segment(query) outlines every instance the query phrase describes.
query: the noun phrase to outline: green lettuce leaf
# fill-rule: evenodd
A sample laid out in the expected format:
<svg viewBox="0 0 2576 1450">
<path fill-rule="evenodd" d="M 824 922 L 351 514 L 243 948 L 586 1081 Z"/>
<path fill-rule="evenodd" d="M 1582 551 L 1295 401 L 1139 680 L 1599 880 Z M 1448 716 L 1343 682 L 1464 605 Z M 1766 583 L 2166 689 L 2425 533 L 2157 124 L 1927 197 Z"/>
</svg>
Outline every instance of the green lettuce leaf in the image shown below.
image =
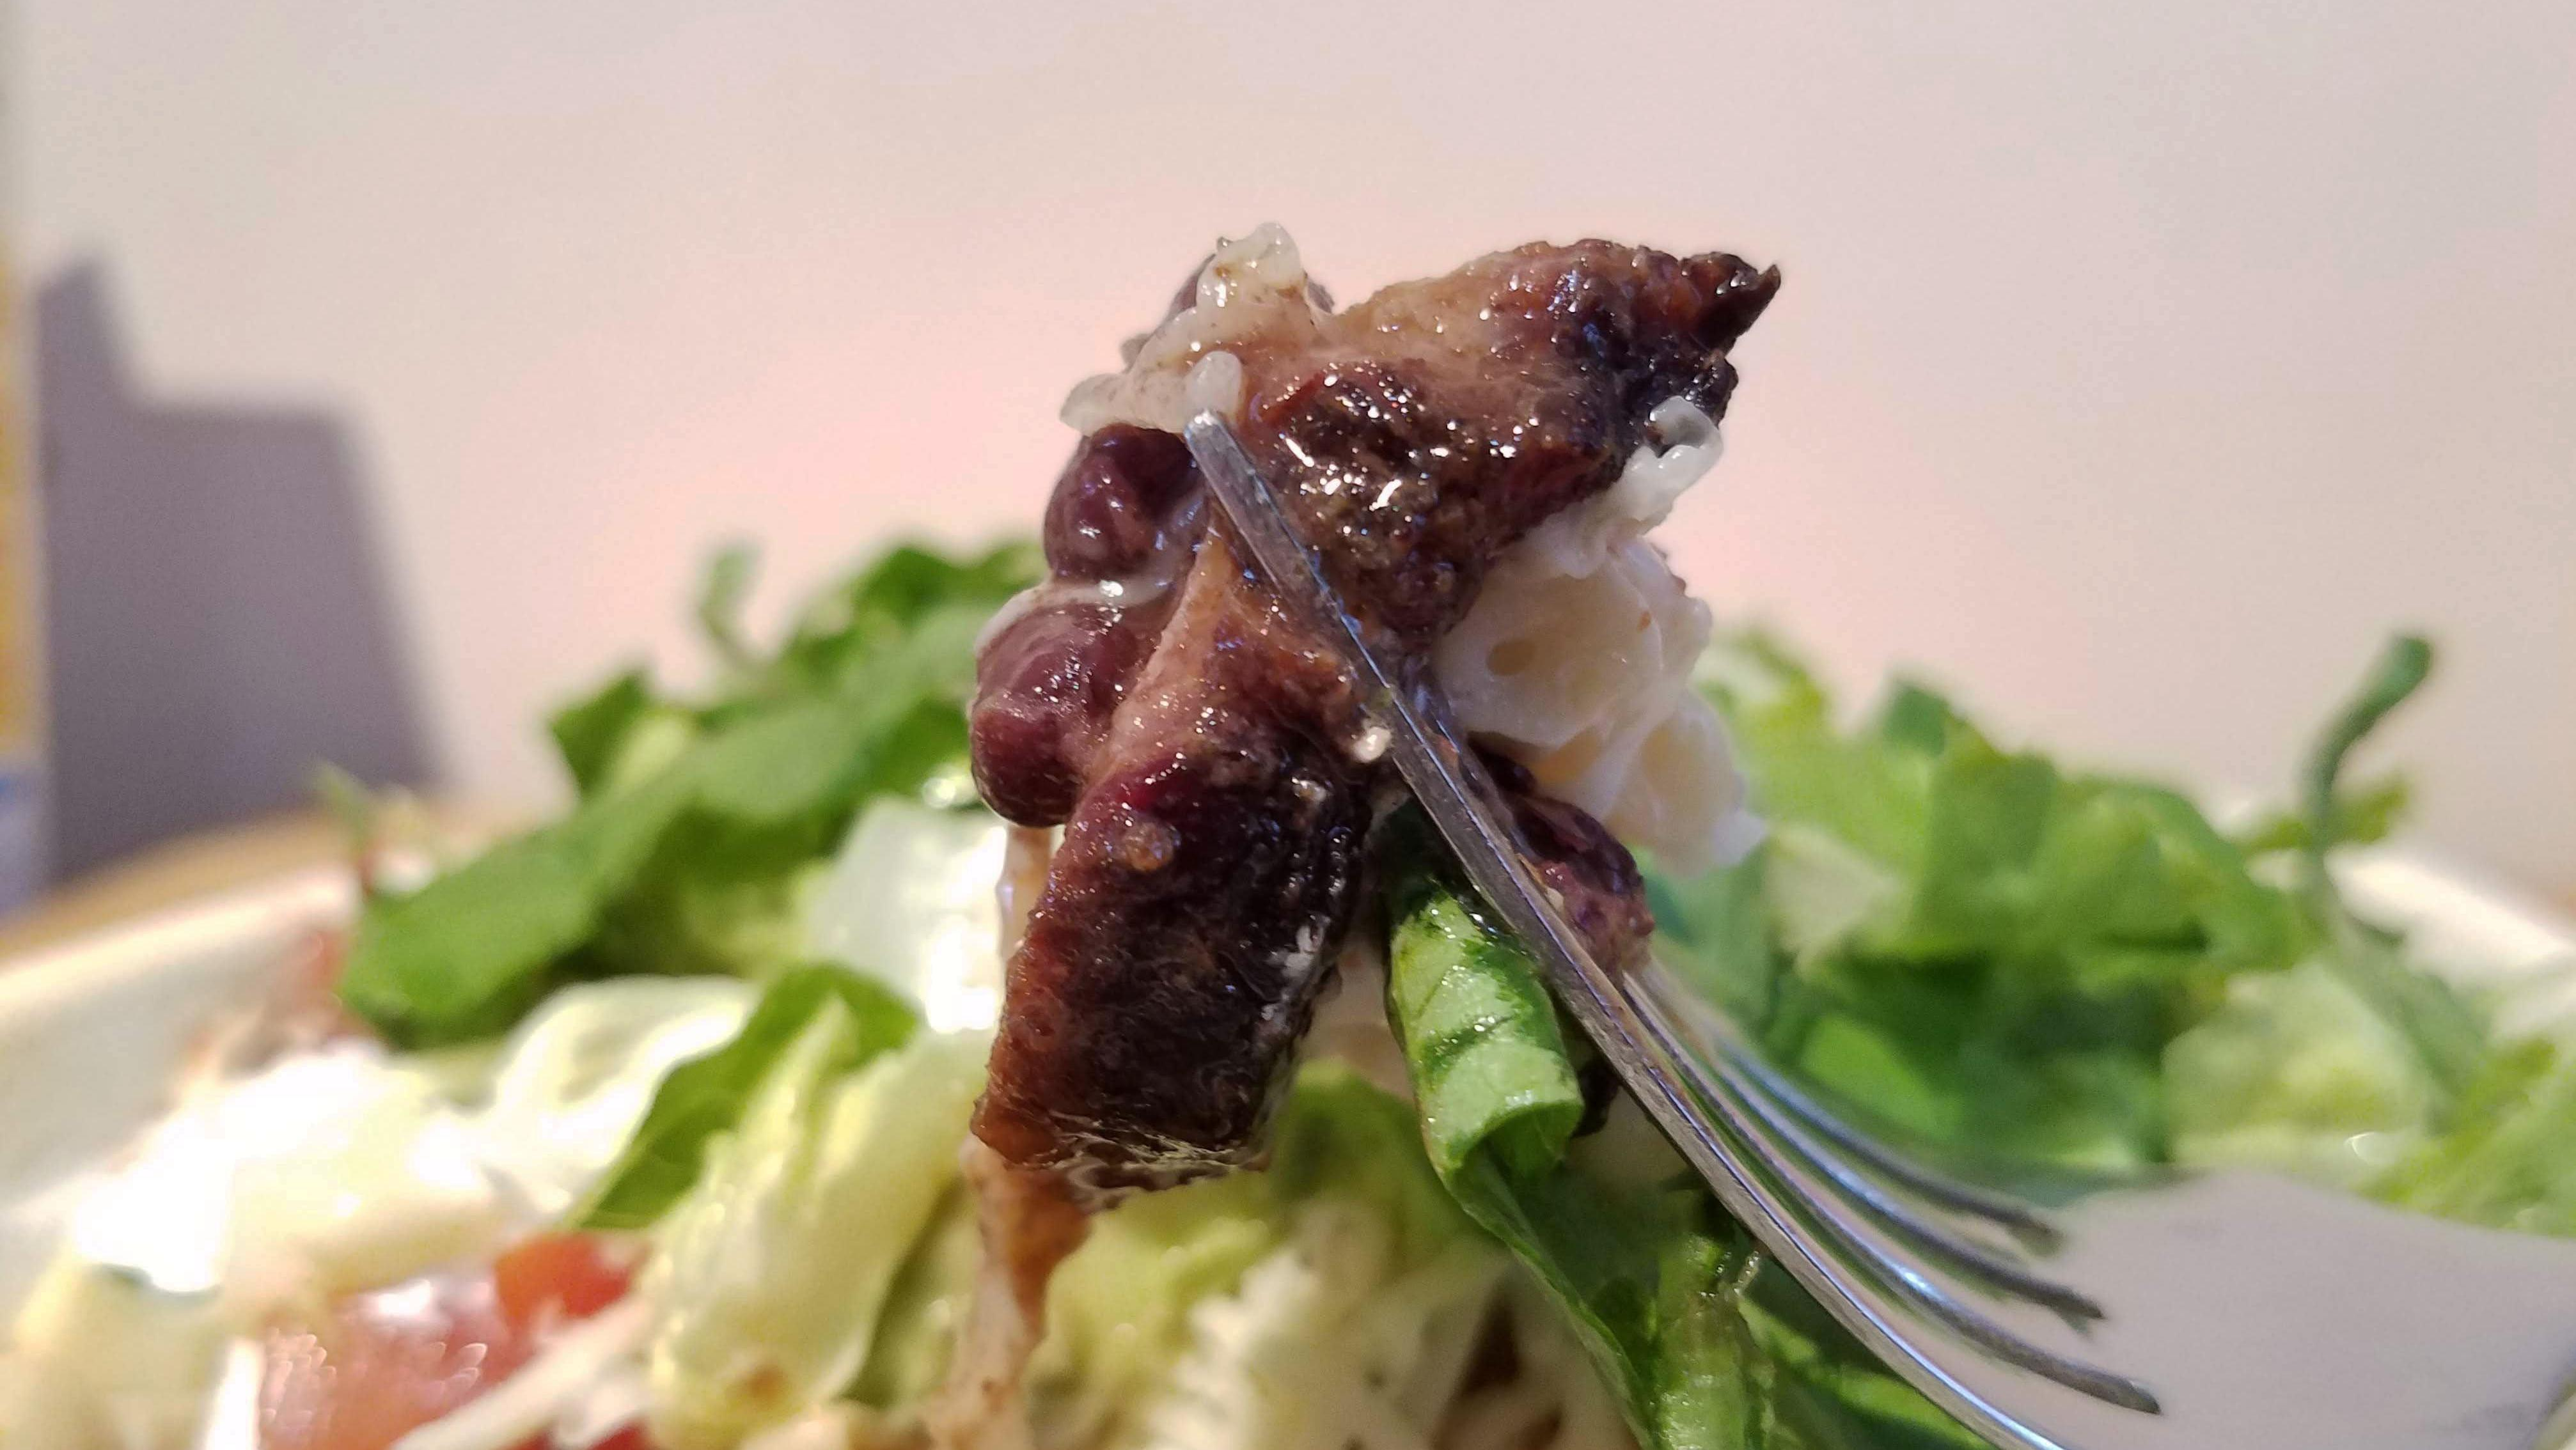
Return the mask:
<svg viewBox="0 0 2576 1450">
<path fill-rule="evenodd" d="M 1564 1032 L 1528 954 L 1487 917 L 1415 813 L 1391 822 L 1382 859 L 1390 912 L 1388 1012 L 1413 1081 L 1430 1162 L 1461 1207 L 1519 1258 L 1573 1324 L 1647 1450 L 1854 1444 L 1756 1342 L 1739 1297 L 1762 1257 L 1679 1160 L 1652 1144 L 1646 1167 L 1606 1164 L 1569 1151 L 1584 1103 Z"/>
<path fill-rule="evenodd" d="M 1543 985 L 1521 965 L 1518 945 L 1497 933 L 1453 886 L 1428 872 L 1418 871 L 1391 880 L 1387 907 L 1395 924 L 1391 952 L 1405 967 L 1388 978 L 1388 1009 L 1405 1049 L 1420 1111 L 1422 1136 L 1435 1168 L 1450 1182 L 1487 1154 L 1510 1172 L 1539 1176 L 1560 1160 L 1585 1108 L 1554 1005 Z M 1395 851 L 1420 858 L 1433 853 L 1417 815 L 1407 815 L 1391 827 Z"/>
<path fill-rule="evenodd" d="M 2451 1100 L 2466 1094 L 2485 1069 L 2488 1030 L 2481 1014 L 2447 983 L 2407 962 L 2399 937 L 2352 914 L 2333 881 L 2328 857 L 2350 807 L 2340 782 L 2350 753 L 2423 686 L 2435 659 L 2428 641 L 2403 635 L 2390 642 L 2353 697 L 2331 718 L 2312 751 L 2303 776 L 2303 806 L 2307 831 L 2302 855 L 2304 889 L 2309 908 L 2326 938 L 2326 958 L 2355 992 L 2415 1045 L 2425 1064 Z"/>
<path fill-rule="evenodd" d="M 1894 1375 L 1800 1286 L 1775 1260 L 1764 1259 L 1738 1302 L 1752 1339 L 1780 1376 L 1796 1383 L 1805 1393 L 1780 1397 L 1785 1410 L 1813 1444 L 1866 1446 L 1873 1450 L 1983 1450 L 1985 1441 Z"/>
<path fill-rule="evenodd" d="M 585 797 L 600 793 L 610 782 L 628 746 L 655 718 L 668 719 L 681 732 L 688 728 L 684 715 L 656 699 L 648 671 L 639 666 L 622 672 L 585 697 L 561 707 L 548 721 L 548 729 L 577 791 Z"/>
<path fill-rule="evenodd" d="M 1048 1443 L 1131 1443 L 1178 1396 L 1232 1429 L 1182 1437 L 1183 1444 L 1273 1444 L 1279 1422 L 1266 1414 L 1254 1383 L 1279 1377 L 1283 1355 L 1314 1359 L 1321 1345 L 1276 1342 L 1274 1335 L 1206 1336 L 1207 1306 L 1245 1292 L 1245 1276 L 1258 1266 L 1306 1252 L 1343 1288 L 1384 1295 L 1423 1276 L 1442 1281 L 1457 1267 L 1493 1266 L 1495 1252 L 1444 1189 L 1427 1162 L 1410 1107 L 1338 1063 L 1314 1062 L 1302 1067 L 1273 1125 L 1269 1167 L 1131 1199 L 1096 1219 L 1086 1243 L 1058 1270 L 1048 1292 L 1048 1334 L 1031 1371 L 1032 1409 Z M 1296 1377 L 1306 1408 L 1385 1389 L 1364 1383 L 1356 1365 L 1334 1361 Z M 1320 1219 L 1359 1227 L 1371 1250 L 1357 1260 L 1335 1250 L 1350 1234 L 1310 1234 Z M 1266 1321 L 1275 1305 L 1234 1302 L 1218 1316 Z M 1472 1313 L 1456 1332 L 1471 1340 L 1478 1326 Z"/>
<path fill-rule="evenodd" d="M 2192 1166 L 2255 1165 L 2282 1168 L 2337 1186 L 2357 1189 L 2426 1137 L 2444 1100 L 2443 1090 L 2405 1034 L 2389 1024 L 2321 959 L 2312 959 L 2284 973 L 2242 976 L 2230 982 L 2225 1004 L 2167 1045 L 2164 1062 L 2175 1161 Z"/>
<path fill-rule="evenodd" d="M 2495 1227 L 2562 1235 L 2576 1234 L 2576 1060 L 2556 1041 L 2531 1040 L 2491 1053 L 2457 1109 L 2455 1128 L 2408 1155 L 2370 1188 L 2376 1196 L 2408 1208 Z"/>
<path fill-rule="evenodd" d="M 1818 678 L 1775 639 L 1756 633 L 1720 642 L 1703 677 L 1732 730 L 1770 837 L 1746 862 L 1695 878 L 1653 877 L 1663 957 L 1862 1118 L 1943 1144 L 2011 1157 L 2115 1169 L 2163 1161 L 2171 1150 L 2161 1062 L 2166 1042 L 2218 1006 L 2233 975 L 2283 970 L 2307 952 L 2315 934 L 2294 893 L 2260 879 L 2244 852 L 2180 794 L 2148 780 L 2069 771 L 2037 752 L 2002 749 L 1950 700 L 1921 683 L 1899 683 L 1873 720 L 1845 728 Z"/>
<path fill-rule="evenodd" d="M 644 675 L 629 671 L 557 717 L 553 731 L 583 798 L 568 817 L 499 846 L 417 891 L 370 902 L 357 931 L 342 989 L 347 1004 L 398 1043 L 424 1047 L 496 1033 L 560 981 L 633 972 L 775 972 L 801 959 L 799 899 L 866 799 L 911 793 L 962 773 L 974 633 L 1005 597 L 1034 577 L 1034 551 L 1015 545 L 963 562 L 899 548 L 809 609 L 774 658 L 737 665 L 720 695 L 696 704 L 655 698 Z M 719 579 L 712 609 L 742 587 Z"/>
<path fill-rule="evenodd" d="M 1901 682 L 1872 721 L 1845 728 L 1817 677 L 1774 637 L 1752 633 L 1720 641 L 1702 677 L 1731 724 L 1770 838 L 1747 862 L 1697 878 L 1652 878 L 1662 956 L 1850 1110 L 1897 1133 L 2008 1160 L 2117 1170 L 2162 1162 L 2264 1164 L 2482 1223 L 2555 1223 L 2561 1157 L 2551 1149 L 2557 1070 L 2495 1045 L 2486 1010 L 2411 958 L 2403 939 L 2354 913 L 2328 869 L 2332 851 L 2384 837 L 2407 799 L 2402 778 L 2348 784 L 2352 756 L 2428 680 L 2435 654 L 2419 637 L 2394 638 L 2322 730 L 2300 773 L 2296 804 L 2228 838 L 2181 794 L 2147 780 L 2072 771 L 2035 752 L 2003 750 L 1947 698 Z"/>
<path fill-rule="evenodd" d="M 707 563 L 693 613 L 707 644 L 720 662 L 736 673 L 757 668 L 757 655 L 743 632 L 741 614 L 756 576 L 757 554 L 748 544 L 736 543 L 719 548 Z"/>
<path fill-rule="evenodd" d="M 828 1009 L 847 1015 L 846 1030 L 835 1036 L 839 1051 L 819 1062 L 817 1070 L 835 1074 L 854 1070 L 911 1040 L 918 1022 L 910 1007 L 885 986 L 833 965 L 794 969 L 771 984 L 733 1039 L 716 1051 L 677 1067 L 660 1085 L 641 1125 L 590 1197 L 573 1215 L 576 1225 L 588 1229 L 633 1230 L 650 1227 L 698 1181 L 709 1141 L 734 1129 L 764 1081 Z"/>
<path fill-rule="evenodd" d="M 777 1058 L 731 1130 L 711 1140 L 701 1174 L 656 1230 L 656 1248 L 641 1281 L 658 1314 L 647 1358 L 653 1441 L 676 1450 L 722 1450 L 840 1394 L 860 1377 L 902 1270 L 950 1195 L 988 1044 L 980 1036 L 924 1034 L 849 1071 L 861 1051 L 859 1022 L 835 992 Z"/>
</svg>

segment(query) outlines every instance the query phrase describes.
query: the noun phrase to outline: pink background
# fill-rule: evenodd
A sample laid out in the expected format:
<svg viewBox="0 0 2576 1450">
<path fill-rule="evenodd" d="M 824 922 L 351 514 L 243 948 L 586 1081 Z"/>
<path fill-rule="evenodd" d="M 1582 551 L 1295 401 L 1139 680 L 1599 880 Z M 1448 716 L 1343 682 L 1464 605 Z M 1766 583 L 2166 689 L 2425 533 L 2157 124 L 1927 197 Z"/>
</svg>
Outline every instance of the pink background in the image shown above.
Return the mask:
<svg viewBox="0 0 2576 1450">
<path fill-rule="evenodd" d="M 632 648 L 689 668 L 680 601 L 705 549 L 729 535 L 765 546 L 764 614 L 889 532 L 972 540 L 1026 525 L 1071 438 L 1053 419 L 1063 392 L 1153 312 L 1213 234 L 1280 219 L 1343 296 L 1516 241 L 1590 233 L 1780 261 L 1787 290 L 1746 344 L 1727 460 L 1670 529 L 1684 571 L 1721 607 L 1777 617 L 1856 686 L 1905 661 L 1958 685 L 2004 732 L 2215 783 L 2271 787 L 2390 626 L 2425 625 L 2449 647 L 2439 686 L 2384 752 L 2418 768 L 2435 845 L 2542 885 L 2576 880 L 2576 7 L 2554 0 L 2483 3 L 2021 3 L 1660 5 L 706 4 L 632 0 L 356 5 L 343 0 L 20 0 L 16 64 L 20 220 L 38 271 L 96 262 L 141 387 L 163 395 L 325 409 L 346 426 L 430 760 L 453 786 L 481 797 L 543 799 L 558 789 L 535 716 Z"/>
</svg>

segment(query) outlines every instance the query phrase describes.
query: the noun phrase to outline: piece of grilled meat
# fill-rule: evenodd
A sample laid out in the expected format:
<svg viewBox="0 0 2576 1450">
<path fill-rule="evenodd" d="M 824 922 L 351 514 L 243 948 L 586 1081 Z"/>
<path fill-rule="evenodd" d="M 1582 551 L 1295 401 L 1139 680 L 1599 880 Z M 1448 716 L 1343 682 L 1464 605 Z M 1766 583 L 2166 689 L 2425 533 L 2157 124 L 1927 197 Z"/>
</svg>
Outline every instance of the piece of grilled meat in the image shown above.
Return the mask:
<svg viewBox="0 0 2576 1450">
<path fill-rule="evenodd" d="M 1386 770 L 1364 743 L 1351 686 L 1329 653 L 1273 601 L 1215 531 L 1194 465 L 1167 428 L 1113 421 L 1086 436 L 1056 487 L 1044 528 L 1052 579 L 995 627 L 982 650 L 972 727 L 975 776 L 993 808 L 1021 825 L 1064 825 L 1066 834 L 1008 972 L 1004 1013 L 975 1132 L 1014 1165 L 1060 1170 L 1091 1194 L 1168 1184 L 1248 1161 L 1354 911 L 1363 843 Z M 1418 656 L 1465 612 L 1496 556 L 1537 524 L 1609 487 L 1642 440 L 1652 408 L 1677 396 L 1718 417 L 1736 381 L 1727 351 L 1772 297 L 1778 277 L 1724 253 L 1689 258 L 1593 241 L 1496 253 L 1440 278 L 1394 286 L 1339 314 L 1321 309 L 1306 290 L 1220 337 L 1240 368 L 1235 425 L 1346 601 L 1394 654 Z M 1606 960 L 1626 958 L 1651 929 L 1633 860 L 1595 821 L 1561 802 L 1525 799 L 1519 816 L 1533 853 Z M 1230 295 L 1201 283 L 1202 311 Z"/>
</svg>

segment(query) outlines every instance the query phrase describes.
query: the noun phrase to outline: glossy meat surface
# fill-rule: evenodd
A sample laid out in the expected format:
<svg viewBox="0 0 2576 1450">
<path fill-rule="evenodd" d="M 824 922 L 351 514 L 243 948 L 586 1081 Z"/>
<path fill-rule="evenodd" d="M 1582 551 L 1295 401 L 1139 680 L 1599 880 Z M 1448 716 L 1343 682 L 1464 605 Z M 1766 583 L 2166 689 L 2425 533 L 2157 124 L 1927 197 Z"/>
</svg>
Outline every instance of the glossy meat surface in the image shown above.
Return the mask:
<svg viewBox="0 0 2576 1450">
<path fill-rule="evenodd" d="M 1177 610 L 1096 760 L 1011 967 L 1006 1007 L 976 1130 L 1013 1163 L 1069 1169 L 1086 1187 L 1103 1190 L 1154 1183 L 1237 1160 L 1251 1147 L 1355 901 L 1374 767 L 1349 759 L 1337 737 L 1356 722 L 1338 666 L 1247 580 L 1222 538 L 1203 544 Z"/>
<path fill-rule="evenodd" d="M 1320 549 L 1346 602 L 1418 650 L 1463 615 L 1493 560 L 1537 523 L 1607 488 L 1642 441 L 1654 405 L 1678 396 L 1714 418 L 1722 414 L 1737 378 L 1725 352 L 1771 299 L 1778 277 L 1725 254 L 1684 259 L 1597 241 L 1562 247 L 1536 245 L 1482 259 L 1444 277 L 1391 287 L 1338 315 L 1303 345 L 1241 348 L 1250 389 L 1242 434 L 1270 478 L 1296 487 L 1288 501 L 1309 543 Z"/>
<path fill-rule="evenodd" d="M 1299 623 L 1282 613 L 1208 525 L 1203 490 L 1176 436 L 1179 366 L 1192 393 L 1228 410 L 1352 609 L 1378 631 L 1390 656 L 1416 659 L 1466 611 L 1496 557 L 1537 524 L 1607 489 L 1648 435 L 1648 414 L 1672 397 L 1717 416 L 1736 381 L 1726 351 L 1769 299 L 1778 278 L 1724 254 L 1687 258 L 1590 241 L 1496 254 L 1440 278 L 1392 287 L 1342 313 L 1326 312 L 1300 271 L 1264 297 L 1256 258 L 1231 274 L 1223 251 L 1122 377 L 1085 385 L 1102 413 L 1057 484 L 1045 532 L 1053 578 L 1000 621 L 983 648 L 972 729 L 977 780 L 995 809 L 1022 825 L 1065 825 L 1065 836 L 1009 969 L 1003 1022 L 975 1131 L 1012 1164 L 1060 1171 L 1094 1195 L 1173 1182 L 1257 1158 L 1262 1127 L 1356 907 L 1363 845 L 1390 774 L 1364 747 L 1348 680 Z M 1527 795 L 1524 777 L 1518 820 L 1536 863 L 1605 957 L 1623 959 L 1652 928 L 1632 859 L 1598 824 L 1573 807 Z"/>
</svg>

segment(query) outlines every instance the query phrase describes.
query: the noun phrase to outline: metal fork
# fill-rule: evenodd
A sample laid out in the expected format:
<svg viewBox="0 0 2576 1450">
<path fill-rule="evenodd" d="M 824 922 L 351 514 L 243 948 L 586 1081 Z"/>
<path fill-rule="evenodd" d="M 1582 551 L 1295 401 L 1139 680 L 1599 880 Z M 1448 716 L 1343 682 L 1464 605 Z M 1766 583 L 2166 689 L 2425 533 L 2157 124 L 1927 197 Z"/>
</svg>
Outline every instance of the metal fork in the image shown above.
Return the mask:
<svg viewBox="0 0 2576 1450">
<path fill-rule="evenodd" d="M 2523 1450 L 2559 1444 L 2576 1357 L 2576 1244 L 2437 1222 L 2259 1173 L 2220 1173 L 2099 1192 L 2052 1210 L 1931 1170 L 1853 1130 L 1766 1062 L 1726 1018 L 1657 964 L 1615 973 L 1593 960 L 1526 863 L 1492 781 L 1426 684 L 1385 668 L 1294 531 L 1275 494 L 1220 415 L 1199 414 L 1186 439 L 1248 560 L 1287 604 L 1319 628 L 1359 681 L 1397 767 L 1478 890 L 1535 954 L 1561 1001 L 1720 1200 L 1861 1341 L 1932 1400 L 1995 1445 L 2030 1450 Z"/>
</svg>

